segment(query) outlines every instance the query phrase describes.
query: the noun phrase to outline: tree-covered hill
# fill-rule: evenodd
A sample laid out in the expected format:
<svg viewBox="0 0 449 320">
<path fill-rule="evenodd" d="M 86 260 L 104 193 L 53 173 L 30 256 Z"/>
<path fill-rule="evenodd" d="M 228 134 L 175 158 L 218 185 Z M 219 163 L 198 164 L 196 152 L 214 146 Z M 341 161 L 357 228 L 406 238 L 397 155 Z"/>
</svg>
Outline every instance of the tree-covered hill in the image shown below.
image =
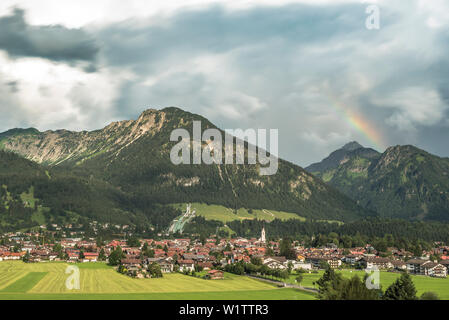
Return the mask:
<svg viewBox="0 0 449 320">
<path fill-rule="evenodd" d="M 43 223 L 47 225 L 55 223 L 61 226 L 66 224 L 93 221 L 115 224 L 124 224 L 139 225 L 143 228 L 154 228 L 163 230 L 166 226 L 179 212 L 169 207 L 163 207 L 149 202 L 145 199 L 139 199 L 125 193 L 105 182 L 93 177 L 89 178 L 75 175 L 68 170 L 46 168 L 10 152 L 0 151 L 0 231 L 15 230 L 33 227 Z"/>
<path fill-rule="evenodd" d="M 334 167 L 327 167 L 323 170 L 313 172 L 318 176 L 350 197 L 366 208 L 377 212 L 382 216 L 408 219 L 449 221 L 449 159 L 441 158 L 412 146 L 396 146 L 388 148 L 383 154 L 377 154 L 365 148 L 360 148 L 346 153 L 343 159 Z M 317 169 L 317 165 L 307 168 L 310 170 Z"/>
<path fill-rule="evenodd" d="M 173 129 L 185 128 L 192 134 L 192 123 L 196 120 L 201 121 L 202 129 L 217 128 L 203 117 L 173 107 L 160 110 L 148 109 L 138 119 L 113 123 L 102 129 L 90 132 L 72 132 L 64 130 L 40 132 L 34 129 L 16 129 L 0 134 L 0 148 L 18 154 L 41 165 L 36 170 L 44 172 L 35 184 L 35 192 L 46 205 L 57 212 L 71 212 L 91 218 L 96 218 L 133 221 L 149 219 L 161 213 L 153 208 L 170 203 L 199 202 L 223 205 L 230 208 L 267 209 L 292 212 L 308 218 L 350 221 L 370 214 L 338 191 L 294 164 L 279 159 L 279 171 L 273 176 L 260 176 L 258 165 L 173 165 L 170 160 L 170 151 L 177 142 L 170 142 L 170 135 Z M 247 157 L 248 147 L 246 142 L 244 152 Z M 173 219 L 173 214 L 163 214 Z"/>
</svg>

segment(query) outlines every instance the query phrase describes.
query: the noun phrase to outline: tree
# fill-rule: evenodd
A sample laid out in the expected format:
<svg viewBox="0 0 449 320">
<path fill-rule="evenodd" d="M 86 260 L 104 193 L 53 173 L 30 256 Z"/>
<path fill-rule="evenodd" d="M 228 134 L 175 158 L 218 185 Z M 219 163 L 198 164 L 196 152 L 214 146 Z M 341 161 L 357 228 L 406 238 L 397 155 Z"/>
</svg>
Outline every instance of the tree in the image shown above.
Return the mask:
<svg viewBox="0 0 449 320">
<path fill-rule="evenodd" d="M 323 260 L 322 259 L 319 263 L 320 269 L 328 270 L 326 269 L 330 268 L 330 266 L 327 261 Z"/>
<path fill-rule="evenodd" d="M 131 238 L 127 239 L 127 245 L 130 247 L 135 247 L 140 248 L 140 242 L 138 238 L 134 237 L 129 237 Z"/>
<path fill-rule="evenodd" d="M 440 300 L 439 296 L 434 292 L 426 292 L 422 294 L 420 298 L 422 300 Z"/>
<path fill-rule="evenodd" d="M 280 254 L 281 256 L 285 256 L 288 259 L 296 259 L 296 255 L 295 251 L 292 247 L 292 243 L 291 239 L 287 238 L 285 238 L 280 241 Z"/>
<path fill-rule="evenodd" d="M 339 293 L 341 289 L 341 283 L 344 281 L 341 274 L 336 274 L 334 270 L 329 267 L 327 267 L 322 277 L 314 283 L 318 286 L 318 291 L 319 291 L 318 295 L 319 299 L 324 300 L 337 300 Z"/>
<path fill-rule="evenodd" d="M 341 289 L 338 296 L 337 295 L 337 300 L 378 300 L 381 295 L 381 291 L 373 289 L 368 289 L 365 283 L 366 277 L 364 282 L 356 275 L 349 279 L 345 279 L 341 284 Z"/>
<path fill-rule="evenodd" d="M 202 268 L 204 267 L 197 264 L 194 266 L 195 272 L 202 272 L 204 268 Z"/>
<path fill-rule="evenodd" d="M 383 297 L 384 300 L 416 300 L 417 296 L 416 295 L 417 291 L 413 282 L 409 274 L 405 273 L 391 285 L 387 289 Z"/>
<path fill-rule="evenodd" d="M 53 251 L 56 253 L 60 254 L 63 249 L 60 243 L 58 243 L 54 245 Z"/>
<path fill-rule="evenodd" d="M 269 257 L 274 255 L 274 252 L 272 248 L 267 248 L 265 254 L 265 256 Z"/>
<path fill-rule="evenodd" d="M 102 261 L 106 260 L 106 256 L 104 248 L 103 247 L 100 251 L 99 256 L 99 260 Z"/>
<path fill-rule="evenodd" d="M 114 266 L 116 266 L 120 264 L 121 260 L 122 259 L 126 256 L 125 255 L 122 250 L 120 246 L 117 246 L 115 250 L 112 251 L 108 258 L 109 262 L 109 265 Z"/>
<path fill-rule="evenodd" d="M 161 269 L 159 264 L 155 262 L 153 262 L 148 268 L 148 272 L 151 276 L 153 278 L 162 278 L 163 276 Z"/>
<path fill-rule="evenodd" d="M 288 269 L 287 269 L 289 274 L 291 274 L 292 271 L 294 266 L 293 267 L 293 263 L 290 261 L 288 263 Z"/>
<path fill-rule="evenodd" d="M 381 290 L 372 290 L 368 289 L 365 283 L 366 281 L 366 276 L 363 282 L 356 274 L 350 279 L 344 279 L 340 273 L 335 273 L 333 269 L 328 268 L 321 278 L 316 283 L 319 287 L 319 298 L 322 300 L 378 300 L 381 296 Z"/>
<path fill-rule="evenodd" d="M 23 259 L 22 257 L 23 262 L 29 262 L 30 260 L 30 256 L 31 258 L 29 251 L 27 251 L 23 257 Z"/>
<path fill-rule="evenodd" d="M 418 244 L 416 244 L 413 248 L 413 253 L 415 257 L 419 257 L 422 256 L 422 251 L 423 253 L 422 247 Z"/>
<path fill-rule="evenodd" d="M 304 278 L 303 274 L 299 274 L 296 278 L 296 282 L 299 286 L 300 285 Z"/>
<path fill-rule="evenodd" d="M 251 263 L 252 264 L 258 266 L 262 265 L 262 259 L 259 257 L 251 257 L 250 261 Z"/>
</svg>

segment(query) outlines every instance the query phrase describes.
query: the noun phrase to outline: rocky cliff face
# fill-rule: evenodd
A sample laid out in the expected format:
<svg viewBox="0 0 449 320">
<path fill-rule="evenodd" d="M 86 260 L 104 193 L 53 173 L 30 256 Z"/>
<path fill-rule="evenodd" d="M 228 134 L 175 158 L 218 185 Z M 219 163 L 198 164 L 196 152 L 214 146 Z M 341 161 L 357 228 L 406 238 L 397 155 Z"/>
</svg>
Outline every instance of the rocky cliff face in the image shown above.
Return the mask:
<svg viewBox="0 0 449 320">
<path fill-rule="evenodd" d="M 75 132 L 64 130 L 39 132 L 35 129 L 14 129 L 0 134 L 0 143 L 1 149 L 8 151 L 12 151 L 28 159 L 41 164 L 56 165 L 66 162 L 81 162 L 102 153 L 112 151 L 118 151 L 128 146 L 146 134 L 153 135 L 157 133 L 163 126 L 165 120 L 166 112 L 151 109 L 146 111 L 136 120 L 115 122 L 100 130 L 92 131 Z"/>
</svg>

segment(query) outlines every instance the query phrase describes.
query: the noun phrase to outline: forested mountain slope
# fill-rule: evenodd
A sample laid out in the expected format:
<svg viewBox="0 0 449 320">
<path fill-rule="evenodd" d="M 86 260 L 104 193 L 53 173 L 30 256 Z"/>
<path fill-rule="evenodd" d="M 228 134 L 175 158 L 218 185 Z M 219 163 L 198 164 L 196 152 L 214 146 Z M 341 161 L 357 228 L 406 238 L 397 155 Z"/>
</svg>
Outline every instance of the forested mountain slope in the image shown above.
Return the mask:
<svg viewBox="0 0 449 320">
<path fill-rule="evenodd" d="M 109 215 L 117 219 L 130 216 L 145 221 L 161 212 L 151 212 L 156 204 L 191 202 L 200 202 L 218 204 L 231 208 L 270 209 L 296 213 L 306 218 L 349 221 L 369 214 L 350 199 L 299 167 L 286 161 L 280 160 L 277 174 L 270 176 L 259 175 L 258 165 L 173 165 L 170 160 L 170 150 L 177 142 L 170 142 L 170 135 L 173 129 L 184 128 L 192 134 L 192 124 L 195 119 L 201 121 L 203 129 L 216 127 L 203 117 L 173 107 L 160 110 L 151 109 L 142 113 L 138 119 L 113 123 L 103 129 L 90 132 L 72 132 L 63 130 L 40 132 L 34 129 L 16 129 L 0 134 L 0 146 L 4 150 L 13 152 L 42 165 L 37 169 L 51 174 L 46 194 L 42 185 L 34 189 L 36 193 L 47 199 L 52 192 L 60 195 L 53 198 L 61 212 L 74 212 L 78 214 L 105 218 Z M 69 184 L 76 187 L 67 190 L 66 196 L 62 193 L 66 188 L 55 187 L 57 178 L 74 180 Z M 70 195 L 75 189 L 82 194 L 83 199 L 72 200 Z"/>
<path fill-rule="evenodd" d="M 449 221 L 449 159 L 441 158 L 410 145 L 391 147 L 381 154 L 362 147 L 346 153 L 337 166 L 333 167 L 327 167 L 321 171 L 313 171 L 316 175 L 349 196 L 368 209 L 378 212 L 380 216 L 421 220 L 425 219 L 430 220 Z M 309 171 L 317 170 L 317 165 L 308 168 Z"/>
</svg>

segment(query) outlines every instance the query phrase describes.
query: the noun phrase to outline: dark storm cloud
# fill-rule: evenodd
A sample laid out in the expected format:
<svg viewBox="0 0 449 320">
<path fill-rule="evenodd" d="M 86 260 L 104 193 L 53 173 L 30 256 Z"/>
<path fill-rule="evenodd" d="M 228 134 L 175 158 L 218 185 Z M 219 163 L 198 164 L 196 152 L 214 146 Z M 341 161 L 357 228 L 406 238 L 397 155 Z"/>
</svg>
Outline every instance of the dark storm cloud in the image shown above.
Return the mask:
<svg viewBox="0 0 449 320">
<path fill-rule="evenodd" d="M 282 45 L 285 41 L 301 45 L 318 44 L 323 41 L 329 41 L 337 35 L 343 35 L 349 36 L 357 30 L 364 18 L 364 7 L 359 5 L 317 7 L 301 5 L 291 5 L 282 7 L 271 7 L 253 8 L 248 10 L 228 11 L 220 6 L 216 6 L 201 10 L 183 11 L 165 21 L 161 24 L 147 24 L 142 20 L 131 20 L 111 26 L 99 32 L 98 36 L 105 43 L 105 53 L 109 63 L 116 65 L 134 65 L 140 67 L 155 64 L 162 59 L 169 59 L 208 53 L 222 53 L 231 51 L 237 48 L 266 43 L 272 40 L 280 40 Z M 282 47 L 267 47 L 262 51 L 274 54 L 287 48 Z M 358 17 L 358 25 L 351 18 Z"/>
<path fill-rule="evenodd" d="M 82 111 L 98 109 L 98 116 L 86 122 L 90 128 L 104 120 L 100 114 L 111 115 L 117 120 L 136 118 L 144 108 L 175 106 L 203 115 L 222 128 L 280 128 L 280 156 L 304 166 L 321 159 L 348 141 L 357 140 L 364 145 L 378 149 L 397 144 L 413 144 L 443 156 L 449 156 L 447 141 L 449 134 L 449 90 L 447 84 L 449 77 L 449 37 L 447 20 L 443 20 L 441 27 L 428 26 L 429 14 L 420 7 L 420 1 L 383 1 L 380 8 L 381 30 L 366 30 L 365 25 L 367 3 L 314 5 L 298 4 L 266 7 L 252 6 L 246 9 L 229 10 L 222 6 L 211 6 L 196 10 L 179 10 L 167 16 L 133 19 L 108 25 L 89 26 L 89 34 L 83 29 L 68 29 L 62 26 L 31 26 L 26 24 L 22 10 L 17 10 L 11 15 L 0 19 L 0 46 L 12 56 L 42 57 L 55 61 L 75 62 L 80 61 L 99 61 L 88 65 L 84 69 L 107 83 L 117 80 L 114 102 L 95 105 L 98 94 L 85 84 L 75 84 L 67 96 L 71 107 Z M 346 113 L 359 114 L 384 138 L 381 145 L 353 126 Z M 0 96 L 0 102 L 15 103 L 16 96 Z M 0 93 L 9 93 L 12 86 L 0 86 Z"/>
<path fill-rule="evenodd" d="M 4 50 L 12 57 L 36 57 L 43 58 L 54 61 L 61 61 L 71 63 L 79 61 L 83 61 L 93 63 L 99 50 L 98 46 L 91 36 L 81 29 L 69 29 L 61 25 L 41 26 L 33 26 L 26 23 L 24 10 L 16 8 L 11 15 L 0 17 L 0 49 Z"/>
<path fill-rule="evenodd" d="M 134 116 L 146 106 L 160 107 L 175 105 L 203 114 L 222 127 L 255 127 L 280 128 L 281 155 L 304 165 L 319 159 L 348 140 L 357 140 L 371 147 L 382 148 L 392 144 L 420 143 L 424 138 L 419 134 L 431 126 L 441 125 L 444 132 L 444 118 L 447 101 L 444 97 L 445 84 L 449 76 L 445 54 L 447 34 L 444 29 L 434 30 L 427 27 L 422 17 L 416 17 L 414 2 L 408 7 L 398 6 L 399 1 L 391 1 L 392 5 L 381 8 L 381 30 L 371 31 L 365 28 L 366 4 L 342 4 L 319 6 L 298 4 L 275 7 L 254 7 L 246 10 L 230 11 L 218 6 L 200 10 L 184 11 L 158 21 L 130 20 L 99 30 L 97 35 L 104 45 L 104 62 L 112 66 L 132 70 L 137 77 L 124 83 L 116 107 L 125 119 Z M 347 117 L 335 110 L 338 105 L 364 116 L 385 138 L 384 145 L 376 146 L 361 132 L 350 126 Z M 218 65 L 201 67 L 203 57 L 217 60 Z M 428 145 L 437 144 L 430 140 L 429 133 Z M 440 154 L 444 154 L 445 150 L 438 148 Z"/>
</svg>

